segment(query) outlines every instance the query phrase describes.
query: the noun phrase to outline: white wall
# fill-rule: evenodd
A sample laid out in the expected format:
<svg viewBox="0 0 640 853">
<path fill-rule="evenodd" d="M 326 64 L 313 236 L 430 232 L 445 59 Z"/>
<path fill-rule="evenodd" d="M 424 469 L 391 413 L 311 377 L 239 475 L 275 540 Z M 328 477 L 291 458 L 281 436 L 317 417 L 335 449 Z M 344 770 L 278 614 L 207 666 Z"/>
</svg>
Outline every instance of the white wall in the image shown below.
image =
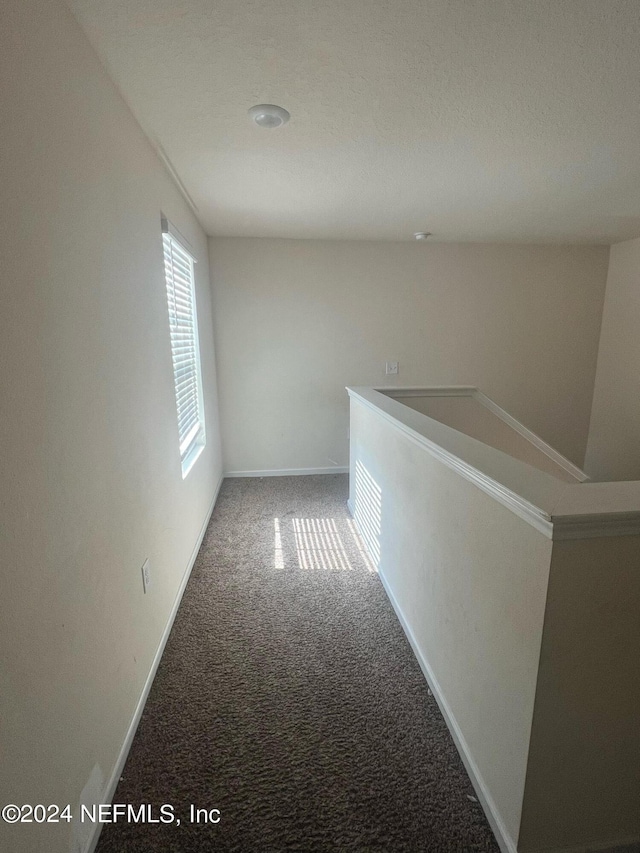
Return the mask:
<svg viewBox="0 0 640 853">
<path fill-rule="evenodd" d="M 346 467 L 348 456 L 348 405 L 344 385 L 383 385 L 385 360 L 399 360 L 398 385 L 474 384 L 579 466 L 584 461 L 608 257 L 608 247 L 582 247 L 340 242 L 229 238 L 210 239 L 215 328 L 226 471 Z"/>
<path fill-rule="evenodd" d="M 600 502 L 605 492 L 636 492 L 629 484 L 566 484 L 376 392 L 351 390 L 350 509 L 464 758 L 480 799 L 505 851 L 557 851 L 639 849 L 638 777 L 640 769 L 640 672 L 636 661 L 640 637 L 640 536 L 637 528 L 621 526 L 618 506 L 606 510 Z M 539 523 L 553 514 L 552 526 Z M 583 524 L 575 524 L 579 505 Z"/>
<path fill-rule="evenodd" d="M 394 399 L 434 419 L 524 462 L 567 482 L 576 482 L 575 476 L 564 468 L 537 446 L 477 400 L 469 396 L 394 396 Z"/>
<path fill-rule="evenodd" d="M 197 539 L 210 508 L 221 469 L 206 237 L 106 74 L 69 11 L 57 0 L 4 0 L 0 33 L 0 147 L 1 365 L 0 474 L 2 590 L 0 596 L 0 802 L 71 804 L 74 809 L 93 770 L 98 797 L 114 766 Z M 207 448 L 184 482 L 181 477 L 160 233 L 161 210 L 184 233 L 195 249 L 200 338 L 206 407 Z M 0 850 L 54 853 L 72 850 L 74 826 L 0 826 Z M 141 566 L 147 556 L 152 564 L 152 586 L 147 596 L 142 593 Z"/>
<path fill-rule="evenodd" d="M 633 480 L 640 478 L 640 238 L 615 245 L 611 249 L 603 318 L 585 470 L 594 480 Z"/>
<path fill-rule="evenodd" d="M 554 542 L 546 604 L 544 625 L 518 850 L 524 851 L 579 850 L 623 851 L 640 850 L 640 811 L 638 804 L 640 769 L 640 675 L 637 652 L 640 645 L 640 620 L 637 613 L 640 600 L 640 536 L 618 536 Z"/>
<path fill-rule="evenodd" d="M 379 550 L 379 573 L 466 759 L 474 763 L 469 769 L 484 797 L 494 830 L 514 844 L 518 838 L 552 543 L 550 539 L 402 433 L 397 426 L 357 400 L 352 400 L 352 426 L 350 504 L 374 560 Z M 371 537 L 379 541 L 371 547 Z"/>
</svg>

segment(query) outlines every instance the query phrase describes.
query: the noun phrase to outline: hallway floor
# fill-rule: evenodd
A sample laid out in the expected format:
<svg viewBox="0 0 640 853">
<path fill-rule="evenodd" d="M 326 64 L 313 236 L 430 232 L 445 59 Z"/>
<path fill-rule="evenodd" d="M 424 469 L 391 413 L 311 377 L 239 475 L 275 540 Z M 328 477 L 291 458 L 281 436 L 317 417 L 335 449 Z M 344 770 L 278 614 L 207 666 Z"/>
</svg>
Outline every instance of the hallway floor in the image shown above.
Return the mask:
<svg viewBox="0 0 640 853">
<path fill-rule="evenodd" d="M 181 825 L 119 823 L 103 827 L 98 853 L 300 851 L 457 851 L 499 851 L 446 726 L 382 586 L 355 533 L 347 508 L 348 475 L 225 480 L 148 700 L 114 802 L 153 805 L 155 817 L 164 803 L 172 805 Z M 220 810 L 218 824 L 191 823 L 190 807 Z"/>
</svg>

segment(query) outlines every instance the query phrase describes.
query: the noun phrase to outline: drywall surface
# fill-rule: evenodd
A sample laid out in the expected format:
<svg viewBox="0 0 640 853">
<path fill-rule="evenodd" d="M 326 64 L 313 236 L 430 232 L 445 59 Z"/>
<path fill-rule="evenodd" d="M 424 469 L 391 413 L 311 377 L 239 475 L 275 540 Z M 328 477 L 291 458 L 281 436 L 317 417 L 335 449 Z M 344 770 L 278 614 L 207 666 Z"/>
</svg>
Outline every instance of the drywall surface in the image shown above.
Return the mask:
<svg viewBox="0 0 640 853">
<path fill-rule="evenodd" d="M 100 799 L 116 761 L 220 477 L 221 465 L 206 237 L 98 61 L 73 17 L 58 0 L 5 0 L 0 31 L 1 145 L 0 198 L 1 309 L 0 434 L 1 569 L 0 622 L 0 803 L 70 804 L 76 810 L 81 796 Z M 160 229 L 161 210 L 191 242 L 196 258 L 197 296 L 208 446 L 184 481 L 181 476 Z M 0 826 L 0 850 L 15 853 L 76 853 L 77 825 L 60 824 Z M 142 594 L 141 565 L 150 559 L 152 580 L 148 594 Z"/>
<path fill-rule="evenodd" d="M 593 480 L 640 480 L 640 396 L 638 392 L 640 372 L 640 238 L 615 245 L 611 249 L 603 316 L 585 470 Z"/>
<path fill-rule="evenodd" d="M 322 2 L 199 0 L 68 0 L 146 127 L 165 144 L 196 202 L 211 233 L 241 236 L 409 240 L 416 229 L 434 230 L 442 240 L 616 243 L 639 234 L 637 91 L 640 87 L 640 20 L 637 0 L 332 0 Z M 242 114 L 257 100 L 275 100 L 291 111 L 292 121 L 267 139 Z"/>
<path fill-rule="evenodd" d="M 640 849 L 640 736 L 640 670 L 637 663 L 640 644 L 640 537 L 634 536 L 554 542 L 525 792 L 519 850 L 610 849 L 635 842 L 634 850 Z"/>
<path fill-rule="evenodd" d="M 419 657 L 428 668 L 439 701 L 444 702 L 478 782 L 503 835 L 514 843 L 518 838 L 552 541 L 430 454 L 371 409 L 352 398 L 351 419 L 350 505 L 370 552 L 410 634 Z"/>
<path fill-rule="evenodd" d="M 397 401 L 466 434 L 556 477 L 567 482 L 576 482 L 575 478 L 553 460 L 504 421 L 472 397 L 434 396 L 393 396 Z"/>
<path fill-rule="evenodd" d="M 210 239 L 215 332 L 226 471 L 322 468 L 348 465 L 348 406 L 344 386 L 475 385 L 577 465 L 582 465 L 586 444 L 609 248 L 448 244 L 368 243 L 230 238 Z M 400 361 L 398 377 L 385 377 L 385 361 Z"/>
</svg>

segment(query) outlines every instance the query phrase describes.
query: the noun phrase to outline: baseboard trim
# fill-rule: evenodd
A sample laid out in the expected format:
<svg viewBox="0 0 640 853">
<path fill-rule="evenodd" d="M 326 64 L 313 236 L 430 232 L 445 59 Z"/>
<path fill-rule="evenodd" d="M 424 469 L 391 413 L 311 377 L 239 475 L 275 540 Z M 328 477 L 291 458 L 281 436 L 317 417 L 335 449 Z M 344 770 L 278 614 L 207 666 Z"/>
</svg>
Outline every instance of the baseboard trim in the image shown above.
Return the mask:
<svg viewBox="0 0 640 853">
<path fill-rule="evenodd" d="M 562 847 L 553 847 L 533 848 L 531 853 L 640 853 L 640 839 L 635 838 L 622 841 L 592 844 L 586 843 L 578 846 Z"/>
<path fill-rule="evenodd" d="M 121 776 L 154 679 L 181 602 L 185 589 L 189 579 L 215 506 L 224 477 L 221 476 L 215 490 L 212 502 L 208 510 L 179 587 L 166 625 L 144 686 L 115 765 L 104 791 L 101 803 L 111 803 Z M 98 823 L 94 827 L 86 846 L 85 853 L 94 853 L 98 843 L 102 824 Z"/>
<path fill-rule="evenodd" d="M 231 471 L 225 472 L 224 477 L 229 478 L 256 477 L 268 477 L 291 476 L 337 474 L 349 473 L 349 466 L 333 466 L 335 467 L 313 468 L 279 469 L 253 470 L 243 471 Z"/>
<path fill-rule="evenodd" d="M 429 664 L 424 656 L 397 600 L 380 568 L 378 574 L 418 662 L 444 717 L 465 767 L 495 836 L 502 853 L 517 853 L 517 845 L 510 835 L 487 788 L 456 720 L 443 694 L 438 681 Z"/>
</svg>

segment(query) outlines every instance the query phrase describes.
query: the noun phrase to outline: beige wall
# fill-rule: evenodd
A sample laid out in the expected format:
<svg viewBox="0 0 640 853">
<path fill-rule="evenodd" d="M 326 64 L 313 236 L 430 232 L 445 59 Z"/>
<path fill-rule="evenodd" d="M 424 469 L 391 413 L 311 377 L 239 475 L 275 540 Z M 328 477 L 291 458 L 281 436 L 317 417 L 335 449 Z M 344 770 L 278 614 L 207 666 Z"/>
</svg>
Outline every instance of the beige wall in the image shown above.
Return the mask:
<svg viewBox="0 0 640 853">
<path fill-rule="evenodd" d="M 106 782 L 115 763 L 221 473 L 215 373 L 206 238 L 66 8 L 57 0 L 4 0 L 0 33 L 0 149 L 1 360 L 0 385 L 1 580 L 0 609 L 0 802 L 72 804 L 74 809 L 91 773 Z M 186 236 L 195 248 L 200 337 L 207 420 L 207 448 L 184 482 L 181 477 L 160 235 L 161 210 Z M 20 853 L 74 851 L 73 828 L 63 823 L 39 827 L 0 825 L 0 849 Z M 141 566 L 147 556 L 151 560 L 152 586 L 147 596 L 142 593 Z"/>
<path fill-rule="evenodd" d="M 594 480 L 640 480 L 640 238 L 615 245 L 611 250 L 603 318 L 585 470 Z"/>
<path fill-rule="evenodd" d="M 504 849 L 532 853 L 568 851 L 639 849 L 640 717 L 640 670 L 636 662 L 640 638 L 640 535 L 600 536 L 610 518 L 585 513 L 595 523 L 581 532 L 588 538 L 563 540 L 562 512 L 554 513 L 554 531 L 537 532 L 534 515 L 520 516 L 518 504 L 492 485 L 505 482 L 498 476 L 485 493 L 487 468 L 480 465 L 469 480 L 468 466 L 475 443 L 458 435 L 453 443 L 441 425 L 423 418 L 423 431 L 411 410 L 385 398 L 381 406 L 354 391 L 351 401 L 350 509 L 462 753 L 479 797 Z M 508 460 L 529 480 L 553 480 L 525 464 Z M 562 491 L 601 491 L 602 484 L 564 485 L 556 481 Z M 508 456 L 485 447 L 484 459 Z M 550 493 L 551 507 L 564 504 Z M 524 500 L 530 489 L 515 492 Z"/>
<path fill-rule="evenodd" d="M 554 542 L 519 844 L 517 850 L 528 851 L 607 849 L 634 843 L 633 851 L 640 849 L 640 671 L 637 652 L 640 647 L 640 536 L 591 538 L 579 541 Z"/>
<path fill-rule="evenodd" d="M 351 405 L 352 424 L 350 502 L 373 557 L 380 551 L 379 571 L 412 638 L 417 655 L 430 670 L 429 678 L 439 701 L 447 704 L 450 726 L 464 739 L 463 750 L 474 765 L 470 769 L 490 805 L 495 828 L 514 845 L 518 837 L 552 542 L 544 535 L 412 441 L 393 424 L 354 399 Z"/>
<path fill-rule="evenodd" d="M 576 482 L 576 478 L 516 430 L 471 396 L 423 396 L 394 396 L 394 399 L 421 413 L 495 448 L 567 482 Z"/>
<path fill-rule="evenodd" d="M 470 384 L 478 387 L 579 466 L 584 461 L 608 257 L 607 247 L 582 247 L 333 242 L 231 238 L 210 239 L 215 331 L 219 370 L 226 471 L 319 468 L 348 464 L 348 408 L 344 385 L 385 385 L 384 364 L 388 359 L 401 362 L 396 385 Z"/>
</svg>

